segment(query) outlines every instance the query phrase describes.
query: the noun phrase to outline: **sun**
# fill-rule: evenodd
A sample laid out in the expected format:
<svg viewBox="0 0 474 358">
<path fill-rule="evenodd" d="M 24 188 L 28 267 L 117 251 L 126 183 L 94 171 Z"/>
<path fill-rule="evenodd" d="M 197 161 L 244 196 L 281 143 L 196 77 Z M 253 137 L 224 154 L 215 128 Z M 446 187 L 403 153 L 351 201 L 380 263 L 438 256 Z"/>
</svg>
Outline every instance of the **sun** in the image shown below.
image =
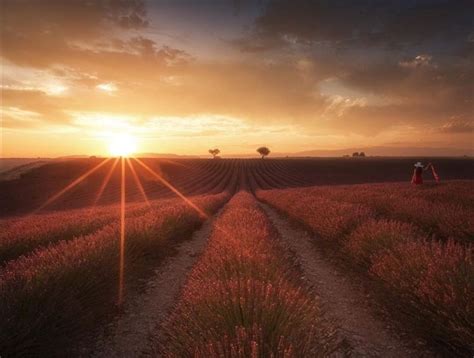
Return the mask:
<svg viewBox="0 0 474 358">
<path fill-rule="evenodd" d="M 108 145 L 109 153 L 113 156 L 118 156 L 127 157 L 135 153 L 137 149 L 137 139 L 129 134 L 118 133 L 120 134 L 115 134 L 111 135 L 108 139 Z"/>
</svg>

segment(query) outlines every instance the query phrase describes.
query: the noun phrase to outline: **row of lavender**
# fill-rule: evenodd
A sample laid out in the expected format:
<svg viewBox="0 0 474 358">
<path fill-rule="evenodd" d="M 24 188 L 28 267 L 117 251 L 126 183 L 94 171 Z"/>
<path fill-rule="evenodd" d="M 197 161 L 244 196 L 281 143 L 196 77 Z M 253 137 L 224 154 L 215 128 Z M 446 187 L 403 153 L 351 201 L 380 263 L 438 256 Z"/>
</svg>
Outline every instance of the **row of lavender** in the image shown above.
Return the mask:
<svg viewBox="0 0 474 358">
<path fill-rule="evenodd" d="M 279 246 L 276 234 L 264 212 L 260 209 L 254 197 L 242 191 L 233 198 L 215 223 L 208 246 L 200 260 L 193 269 L 181 297 L 174 310 L 160 329 L 163 333 L 154 343 L 155 356 L 172 357 L 286 357 L 327 356 L 340 348 L 335 338 L 334 329 L 322 322 L 322 315 L 316 299 L 301 279 L 301 273 L 292 255 Z"/>
<path fill-rule="evenodd" d="M 0 350 L 5 356 L 53 354 L 55 347 L 62 350 L 76 339 L 78 335 L 105 319 L 117 302 L 118 297 L 120 250 L 120 211 L 118 206 L 108 206 L 93 212 L 82 210 L 45 215 L 32 216 L 19 221 L 7 222 L 6 229 L 2 235 L 0 255 L 4 260 L 0 273 Z M 171 253 L 178 240 L 188 237 L 206 218 L 180 199 L 171 199 L 163 202 L 152 203 L 151 207 L 144 205 L 135 205 L 126 213 L 125 238 L 125 278 L 131 281 L 143 272 L 143 267 L 157 265 L 163 257 Z M 214 212 L 228 200 L 228 193 L 191 198 L 193 203 L 210 214 Z"/>
<path fill-rule="evenodd" d="M 433 338 L 458 346 L 469 349 L 469 343 L 474 341 L 474 266 L 472 241 L 474 237 L 474 206 L 472 184 L 468 182 L 451 182 L 443 185 L 419 188 L 398 184 L 387 184 L 323 187 L 262 191 L 257 194 L 258 198 L 268 203 L 295 220 L 303 224 L 316 234 L 316 238 L 340 250 L 349 261 L 365 269 L 369 275 L 379 281 L 404 310 L 411 314 L 415 322 L 425 327 L 425 332 Z"/>
</svg>

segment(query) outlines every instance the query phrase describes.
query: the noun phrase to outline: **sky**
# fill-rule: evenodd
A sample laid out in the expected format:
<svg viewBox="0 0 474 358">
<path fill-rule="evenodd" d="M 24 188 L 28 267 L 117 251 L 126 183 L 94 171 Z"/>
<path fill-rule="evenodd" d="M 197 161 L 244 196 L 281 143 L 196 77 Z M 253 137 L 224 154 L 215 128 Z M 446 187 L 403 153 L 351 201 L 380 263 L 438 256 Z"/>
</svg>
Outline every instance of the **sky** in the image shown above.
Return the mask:
<svg viewBox="0 0 474 358">
<path fill-rule="evenodd" d="M 366 0 L 194 1 L 96 0 L 1 0 L 1 157 L 52 157 L 68 155 L 108 155 L 111 144 L 132 141 L 136 152 L 205 155 L 209 148 L 220 148 L 222 155 L 255 153 L 257 147 L 264 145 L 279 153 L 378 146 L 405 148 L 460 148 L 473 155 L 474 123 L 473 2 L 469 0 Z"/>
</svg>

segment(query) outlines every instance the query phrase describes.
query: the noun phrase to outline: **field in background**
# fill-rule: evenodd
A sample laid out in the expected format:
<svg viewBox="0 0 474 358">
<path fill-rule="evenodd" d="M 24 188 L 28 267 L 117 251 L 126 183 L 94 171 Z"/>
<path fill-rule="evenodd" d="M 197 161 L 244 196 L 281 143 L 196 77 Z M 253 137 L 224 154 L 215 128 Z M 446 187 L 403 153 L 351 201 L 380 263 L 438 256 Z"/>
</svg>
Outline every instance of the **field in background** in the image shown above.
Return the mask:
<svg viewBox="0 0 474 358">
<path fill-rule="evenodd" d="M 42 159 L 36 158 L 0 158 L 0 174 L 18 167 L 21 166 L 41 160 Z"/>
<path fill-rule="evenodd" d="M 24 174 L 51 161 L 50 159 L 36 158 L 0 158 L 0 181 L 8 181 L 20 178 Z"/>
<path fill-rule="evenodd" d="M 185 195 L 196 195 L 228 191 L 268 189 L 322 185 L 369 183 L 384 182 L 410 182 L 415 159 L 403 158 L 364 158 L 276 159 L 268 158 L 263 160 L 259 159 L 143 159 L 144 163 L 161 175 Z M 104 159 L 71 159 L 59 162 L 52 162 L 25 172 L 17 179 L 0 181 L 0 216 L 6 216 L 27 213 L 37 208 L 49 198 L 81 175 L 100 163 Z M 47 209 L 61 210 L 91 206 L 95 200 L 105 177 L 113 165 L 112 160 L 91 175 Z M 432 161 L 442 180 L 463 179 L 474 179 L 474 159 L 429 158 L 425 162 Z M 157 181 L 143 168 L 136 164 L 136 170 L 150 199 L 154 199 L 174 196 L 173 192 Z M 120 166 L 117 164 L 106 188 L 97 204 L 109 204 L 118 203 L 120 196 Z M 127 201 L 141 201 L 141 194 L 136 185 L 132 175 L 128 173 L 126 181 Z M 431 181 L 431 173 L 427 172 L 424 177 Z"/>
</svg>

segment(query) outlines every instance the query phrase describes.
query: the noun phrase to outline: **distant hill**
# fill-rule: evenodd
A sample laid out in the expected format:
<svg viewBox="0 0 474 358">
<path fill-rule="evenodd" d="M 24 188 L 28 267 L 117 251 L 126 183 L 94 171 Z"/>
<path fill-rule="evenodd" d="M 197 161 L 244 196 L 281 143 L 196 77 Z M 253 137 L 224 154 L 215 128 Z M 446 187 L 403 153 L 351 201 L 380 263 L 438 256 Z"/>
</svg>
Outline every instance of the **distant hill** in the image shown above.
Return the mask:
<svg viewBox="0 0 474 358">
<path fill-rule="evenodd" d="M 203 156 L 195 155 L 183 155 L 168 153 L 138 153 L 133 156 L 140 158 L 199 158 Z"/>
<path fill-rule="evenodd" d="M 170 153 L 137 153 L 132 156 L 134 156 L 138 158 L 199 158 L 202 156 L 196 155 L 182 155 Z M 71 155 L 67 156 L 62 156 L 55 159 L 74 159 L 89 158 L 93 156 L 94 155 Z M 107 157 L 100 155 L 94 156 L 98 158 L 103 157 Z"/>
<path fill-rule="evenodd" d="M 458 148 L 414 147 L 380 146 L 375 146 L 371 147 L 355 147 L 333 150 L 313 150 L 294 152 L 277 152 L 274 147 L 269 147 L 272 151 L 269 157 L 277 158 L 286 157 L 292 158 L 303 157 L 342 157 L 346 155 L 352 156 L 353 152 L 364 152 L 366 156 L 374 157 L 461 157 L 474 157 L 474 146 L 471 148 Z M 236 154 L 224 152 L 220 155 L 224 158 L 260 158 L 258 153 L 252 153 Z M 195 156 L 198 157 L 207 157 L 205 156 Z"/>
<path fill-rule="evenodd" d="M 409 157 L 453 157 L 474 156 L 474 148 L 440 148 L 418 147 L 402 147 L 380 146 L 376 146 L 374 147 L 358 147 L 335 150 L 314 150 L 298 152 L 291 154 L 288 156 L 305 157 L 339 157 L 345 155 L 351 155 L 355 152 L 365 152 L 366 156 Z"/>
<path fill-rule="evenodd" d="M 474 148 L 445 148 L 423 147 L 406 147 L 384 146 L 376 146 L 372 147 L 356 147 L 333 150 L 312 150 L 296 152 L 280 152 L 272 151 L 269 157 L 288 157 L 292 158 L 301 157 L 342 157 L 346 155 L 352 156 L 352 153 L 357 152 L 364 152 L 366 156 L 374 157 L 457 157 L 474 156 Z M 258 153 L 241 154 L 230 154 L 222 153 L 222 158 L 259 158 Z"/>
<path fill-rule="evenodd" d="M 54 159 L 76 159 L 87 158 L 92 157 L 89 155 L 68 155 L 64 156 L 61 156 Z"/>
<path fill-rule="evenodd" d="M 363 152 L 370 157 L 467 157 L 474 157 L 474 146 L 471 148 L 452 148 L 430 147 L 412 147 L 390 146 L 375 146 L 371 147 L 355 147 L 331 150 L 320 149 L 295 152 L 277 152 L 275 147 L 269 147 L 272 151 L 270 157 L 342 157 L 346 155 L 352 156 L 353 152 Z M 170 158 L 177 159 L 181 158 L 185 159 L 202 158 L 210 158 L 210 155 L 204 153 L 201 155 L 185 155 L 170 153 L 160 153 L 146 152 L 133 155 L 139 158 Z M 39 160 L 41 158 L 0 158 L 0 172 L 8 170 L 16 166 Z M 223 151 L 221 158 L 260 158 L 259 154 L 255 152 L 245 153 L 227 153 Z M 57 160 L 91 158 L 91 155 L 70 155 L 53 158 Z M 96 158 L 107 157 L 102 155 L 97 155 Z M 41 160 L 49 160 L 42 157 Z"/>
</svg>

